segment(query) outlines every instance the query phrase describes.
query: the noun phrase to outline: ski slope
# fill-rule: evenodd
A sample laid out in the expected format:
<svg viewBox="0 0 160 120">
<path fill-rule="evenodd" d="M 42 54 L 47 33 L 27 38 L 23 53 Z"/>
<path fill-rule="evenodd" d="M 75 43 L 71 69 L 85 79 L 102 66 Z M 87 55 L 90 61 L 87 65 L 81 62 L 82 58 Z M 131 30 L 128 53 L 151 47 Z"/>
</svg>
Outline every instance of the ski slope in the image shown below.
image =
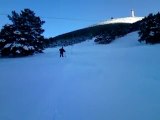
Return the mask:
<svg viewBox="0 0 160 120">
<path fill-rule="evenodd" d="M 0 58 L 0 120 L 160 120 L 160 63 L 159 65 L 160 58 L 159 53 L 160 49 L 160 45 L 150 45 L 140 44 L 138 41 L 138 36 L 137 32 L 133 32 L 124 37 L 117 39 L 113 43 L 106 45 L 97 45 L 91 40 L 72 46 L 65 47 L 66 53 L 64 58 L 59 57 L 58 48 L 51 48 L 44 51 L 46 53 L 23 58 Z"/>
</svg>

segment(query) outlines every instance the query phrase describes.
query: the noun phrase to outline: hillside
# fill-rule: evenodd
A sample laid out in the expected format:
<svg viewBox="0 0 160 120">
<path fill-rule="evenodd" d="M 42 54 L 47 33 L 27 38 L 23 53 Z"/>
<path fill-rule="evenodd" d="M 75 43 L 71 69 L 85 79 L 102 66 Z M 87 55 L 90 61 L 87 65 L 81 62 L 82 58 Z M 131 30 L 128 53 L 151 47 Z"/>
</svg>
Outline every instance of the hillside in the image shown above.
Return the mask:
<svg viewBox="0 0 160 120">
<path fill-rule="evenodd" d="M 101 22 L 97 24 L 93 25 L 92 26 L 77 30 L 67 33 L 53 37 L 49 39 L 51 46 L 65 46 L 74 44 L 79 43 L 88 39 L 94 38 L 98 36 L 101 36 L 102 34 L 111 38 L 111 41 L 115 40 L 115 38 L 118 38 L 123 36 L 131 32 L 138 30 L 139 28 L 140 21 L 144 18 L 142 17 L 126 17 L 122 18 L 116 18 L 109 20 Z M 100 44 L 101 43 L 105 44 L 109 42 L 100 42 L 94 41 Z"/>
<path fill-rule="evenodd" d="M 54 37 L 49 39 L 53 47 L 54 46 L 63 46 L 61 45 L 65 46 L 74 44 L 79 43 L 88 39 L 94 38 L 95 37 L 104 33 L 108 33 L 107 32 L 111 35 L 110 36 L 118 37 L 116 36 L 122 36 L 134 30 L 131 28 L 133 28 L 132 24 L 122 23 L 116 23 L 114 24 L 109 24 L 99 25 L 88 27 L 83 29 L 77 30 L 67 33 Z M 112 32 L 113 34 L 110 33 Z"/>
<path fill-rule="evenodd" d="M 0 120 L 160 120 L 159 110 L 160 106 L 160 70 L 159 72 L 160 67 L 159 63 L 160 59 L 159 53 L 160 49 L 160 45 L 150 45 L 140 44 L 138 41 L 138 36 L 137 32 L 133 32 L 112 42 L 111 44 L 103 45 L 97 44 L 90 40 L 74 45 L 65 47 L 66 53 L 65 58 L 59 58 L 58 47 L 46 49 L 44 54 L 40 54 L 24 58 L 0 58 L 0 69 L 1 73 L 0 78 Z"/>
</svg>

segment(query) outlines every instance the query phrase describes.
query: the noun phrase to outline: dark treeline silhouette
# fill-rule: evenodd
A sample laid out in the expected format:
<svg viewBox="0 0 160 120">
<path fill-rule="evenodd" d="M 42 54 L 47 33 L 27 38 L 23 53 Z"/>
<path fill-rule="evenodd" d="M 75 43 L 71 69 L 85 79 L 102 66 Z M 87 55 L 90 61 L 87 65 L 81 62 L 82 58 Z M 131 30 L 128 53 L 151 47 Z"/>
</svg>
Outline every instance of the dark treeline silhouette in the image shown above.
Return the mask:
<svg viewBox="0 0 160 120">
<path fill-rule="evenodd" d="M 143 41 L 147 43 L 145 44 L 153 44 L 160 43 L 160 14 L 159 12 L 156 14 L 150 14 L 142 20 L 139 27 L 140 27 L 139 36 L 140 37 L 139 41 L 141 42 Z"/>
</svg>

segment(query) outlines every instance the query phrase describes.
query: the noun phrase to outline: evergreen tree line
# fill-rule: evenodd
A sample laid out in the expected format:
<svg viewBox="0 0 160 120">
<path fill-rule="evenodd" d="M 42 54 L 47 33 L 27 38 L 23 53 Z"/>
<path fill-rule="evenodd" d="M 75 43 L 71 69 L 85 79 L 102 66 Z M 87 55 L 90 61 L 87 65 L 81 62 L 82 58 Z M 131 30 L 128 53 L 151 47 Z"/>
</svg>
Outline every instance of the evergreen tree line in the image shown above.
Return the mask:
<svg viewBox="0 0 160 120">
<path fill-rule="evenodd" d="M 8 15 L 8 17 L 11 22 L 11 24 L 8 24 L 4 25 L 0 32 L 0 52 L 1 56 L 25 56 L 32 55 L 36 53 L 41 53 L 45 46 L 44 45 L 44 38 L 42 35 L 42 34 L 44 31 L 44 29 L 42 29 L 42 26 L 45 22 L 40 19 L 40 17 L 36 16 L 34 12 L 29 9 L 25 9 L 18 13 L 14 11 L 13 10 L 11 15 Z"/>
<path fill-rule="evenodd" d="M 108 44 L 110 43 L 117 38 L 121 37 L 133 31 L 132 26 L 131 24 L 121 23 L 118 23 L 114 24 L 108 24 L 112 26 L 113 27 L 110 27 L 103 31 L 97 35 L 95 37 L 95 42 L 97 42 L 99 44 Z"/>
</svg>

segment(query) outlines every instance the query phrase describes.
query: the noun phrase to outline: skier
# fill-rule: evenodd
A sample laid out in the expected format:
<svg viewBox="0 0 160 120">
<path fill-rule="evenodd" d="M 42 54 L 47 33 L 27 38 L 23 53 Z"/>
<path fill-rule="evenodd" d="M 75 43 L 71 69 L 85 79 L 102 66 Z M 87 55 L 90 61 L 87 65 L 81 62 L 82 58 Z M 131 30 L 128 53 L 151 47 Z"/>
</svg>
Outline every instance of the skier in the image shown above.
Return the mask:
<svg viewBox="0 0 160 120">
<path fill-rule="evenodd" d="M 63 54 L 65 51 L 63 47 L 63 46 L 59 49 L 60 55 L 60 57 L 63 57 Z"/>
</svg>

